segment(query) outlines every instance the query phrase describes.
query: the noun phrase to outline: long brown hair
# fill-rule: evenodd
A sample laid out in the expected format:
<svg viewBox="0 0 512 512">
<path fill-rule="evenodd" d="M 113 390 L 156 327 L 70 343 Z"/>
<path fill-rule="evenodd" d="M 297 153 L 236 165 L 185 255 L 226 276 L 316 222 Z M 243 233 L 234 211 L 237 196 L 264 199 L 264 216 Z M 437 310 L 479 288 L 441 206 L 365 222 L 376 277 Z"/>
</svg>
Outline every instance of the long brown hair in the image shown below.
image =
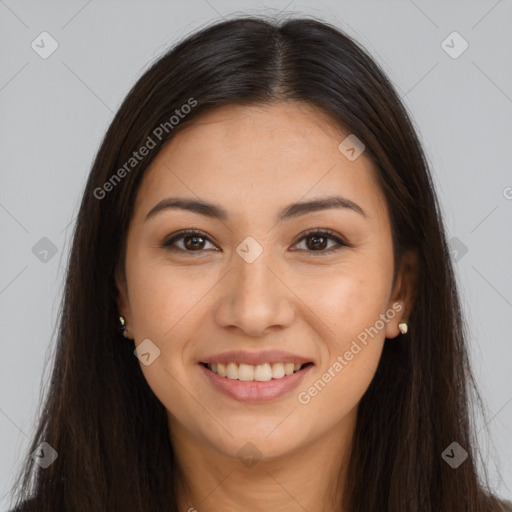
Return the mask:
<svg viewBox="0 0 512 512">
<path fill-rule="evenodd" d="M 232 104 L 253 105 L 292 100 L 310 103 L 356 135 L 365 145 L 365 155 L 372 160 L 390 212 L 395 254 L 395 273 L 404 250 L 415 249 L 420 259 L 414 307 L 409 313 L 410 333 L 386 342 L 376 375 L 360 403 L 344 498 L 347 510 L 362 512 L 466 511 L 488 512 L 502 509 L 477 472 L 477 454 L 468 399 L 481 403 L 468 362 L 465 327 L 439 207 L 424 153 L 407 112 L 390 82 L 367 52 L 339 29 L 310 17 L 279 21 L 261 17 L 243 16 L 209 26 L 186 38 L 152 64 L 127 95 L 103 139 L 87 181 L 75 227 L 68 265 L 51 380 L 38 420 L 36 433 L 20 473 L 16 504 L 33 497 L 26 509 L 41 512 L 72 511 L 177 511 L 176 494 L 181 479 L 169 434 L 166 410 L 148 386 L 132 347 L 119 333 L 114 274 L 124 267 L 125 242 L 137 190 L 146 169 L 167 140 L 207 110 Z M 29 455 L 44 441 L 57 450 L 58 458 L 44 470 Z M 454 441 L 468 453 L 468 458 L 455 470 L 440 455 Z M 136 150 L 151 143 L 155 146 L 135 164 L 131 159 Z M 178 121 L 170 119 L 178 108 Z"/>
</svg>

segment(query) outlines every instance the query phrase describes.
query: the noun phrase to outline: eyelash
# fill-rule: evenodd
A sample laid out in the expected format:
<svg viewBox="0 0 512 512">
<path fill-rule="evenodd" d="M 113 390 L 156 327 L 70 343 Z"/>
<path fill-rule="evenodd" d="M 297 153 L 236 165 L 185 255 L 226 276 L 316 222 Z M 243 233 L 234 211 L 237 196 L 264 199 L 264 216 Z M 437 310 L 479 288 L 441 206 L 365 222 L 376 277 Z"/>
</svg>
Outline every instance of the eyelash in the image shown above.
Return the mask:
<svg viewBox="0 0 512 512">
<path fill-rule="evenodd" d="M 303 233 L 297 244 L 303 240 L 314 235 L 318 237 L 326 238 L 335 241 L 338 245 L 337 247 L 333 247 L 316 251 L 312 250 L 301 250 L 316 256 L 326 256 L 335 252 L 344 247 L 350 247 L 351 245 L 346 242 L 330 230 L 324 229 L 312 229 Z M 170 251 L 192 253 L 202 253 L 204 250 L 191 251 L 173 246 L 175 242 L 189 236 L 195 236 L 212 243 L 209 239 L 203 232 L 196 230 L 184 230 L 174 235 L 162 243 L 162 247 Z"/>
</svg>

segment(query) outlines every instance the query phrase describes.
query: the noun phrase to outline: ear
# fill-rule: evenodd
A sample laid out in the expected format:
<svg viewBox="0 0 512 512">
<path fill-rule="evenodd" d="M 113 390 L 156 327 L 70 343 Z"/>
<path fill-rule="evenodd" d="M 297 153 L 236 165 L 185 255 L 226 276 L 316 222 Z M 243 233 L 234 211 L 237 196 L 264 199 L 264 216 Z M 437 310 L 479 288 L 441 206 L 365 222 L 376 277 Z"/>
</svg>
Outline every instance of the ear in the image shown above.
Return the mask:
<svg viewBox="0 0 512 512">
<path fill-rule="evenodd" d="M 393 291 L 391 295 L 392 299 L 387 307 L 397 312 L 395 317 L 386 324 L 385 334 L 387 338 L 394 338 L 400 334 L 398 324 L 408 319 L 413 306 L 416 289 L 417 280 L 419 265 L 419 260 L 417 252 L 412 250 L 408 250 L 403 254 Z M 401 307 L 399 310 L 397 302 L 400 303 Z"/>
</svg>

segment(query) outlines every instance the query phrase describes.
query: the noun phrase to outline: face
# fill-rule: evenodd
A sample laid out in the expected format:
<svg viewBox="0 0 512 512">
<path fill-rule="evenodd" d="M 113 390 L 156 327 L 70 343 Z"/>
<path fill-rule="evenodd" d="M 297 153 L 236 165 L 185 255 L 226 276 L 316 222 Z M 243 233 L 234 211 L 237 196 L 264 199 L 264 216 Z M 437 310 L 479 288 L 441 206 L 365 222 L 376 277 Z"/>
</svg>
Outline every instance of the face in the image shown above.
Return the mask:
<svg viewBox="0 0 512 512">
<path fill-rule="evenodd" d="M 186 435 L 205 450 L 233 458 L 250 441 L 267 458 L 283 456 L 312 446 L 321 439 L 336 438 L 354 426 L 358 403 L 374 376 L 386 337 L 395 338 L 411 293 L 405 266 L 393 284 L 393 249 L 389 212 L 369 160 L 363 154 L 351 161 L 337 147 L 350 134 L 305 103 L 287 103 L 260 107 L 228 106 L 204 115 L 175 136 L 156 157 L 142 179 L 128 233 L 125 266 L 126 282 L 118 279 L 120 313 L 124 315 L 128 332 L 146 355 L 140 366 L 150 387 L 168 411 L 171 436 Z M 170 205 L 170 198 L 211 203 L 218 209 L 199 208 L 191 209 Z M 334 197 L 343 199 L 320 207 L 294 207 L 289 205 L 323 200 Z M 198 233 L 183 234 L 189 228 Z"/>
</svg>

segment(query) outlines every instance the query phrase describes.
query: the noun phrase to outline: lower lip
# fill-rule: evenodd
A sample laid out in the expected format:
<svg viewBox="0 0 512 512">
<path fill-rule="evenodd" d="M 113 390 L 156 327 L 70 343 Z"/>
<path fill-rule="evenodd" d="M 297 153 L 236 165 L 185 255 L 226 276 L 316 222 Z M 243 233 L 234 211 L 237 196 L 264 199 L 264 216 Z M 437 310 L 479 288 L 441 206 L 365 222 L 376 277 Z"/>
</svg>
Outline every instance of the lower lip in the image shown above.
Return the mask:
<svg viewBox="0 0 512 512">
<path fill-rule="evenodd" d="M 222 377 L 207 368 L 201 364 L 199 364 L 204 373 L 213 385 L 218 389 L 230 397 L 243 402 L 252 403 L 259 403 L 268 402 L 279 398 L 283 396 L 299 385 L 306 375 L 313 368 L 312 364 L 292 374 L 280 378 L 262 382 L 258 381 L 242 381 L 230 379 L 226 377 Z"/>
</svg>

